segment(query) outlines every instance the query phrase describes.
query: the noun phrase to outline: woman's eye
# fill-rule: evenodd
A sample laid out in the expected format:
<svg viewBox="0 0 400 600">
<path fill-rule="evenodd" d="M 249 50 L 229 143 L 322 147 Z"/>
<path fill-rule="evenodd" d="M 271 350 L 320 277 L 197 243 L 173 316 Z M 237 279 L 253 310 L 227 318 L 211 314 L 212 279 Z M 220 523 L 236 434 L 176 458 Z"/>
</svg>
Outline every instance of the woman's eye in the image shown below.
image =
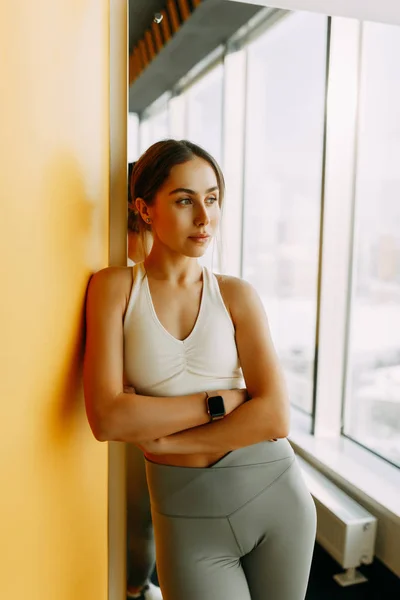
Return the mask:
<svg viewBox="0 0 400 600">
<path fill-rule="evenodd" d="M 207 199 L 207 202 L 211 204 L 215 203 L 216 201 L 217 203 L 217 198 L 215 197 L 211 197 Z"/>
<path fill-rule="evenodd" d="M 191 199 L 189 198 L 182 198 L 177 201 L 177 204 L 182 205 L 187 205 L 191 203 Z"/>
</svg>

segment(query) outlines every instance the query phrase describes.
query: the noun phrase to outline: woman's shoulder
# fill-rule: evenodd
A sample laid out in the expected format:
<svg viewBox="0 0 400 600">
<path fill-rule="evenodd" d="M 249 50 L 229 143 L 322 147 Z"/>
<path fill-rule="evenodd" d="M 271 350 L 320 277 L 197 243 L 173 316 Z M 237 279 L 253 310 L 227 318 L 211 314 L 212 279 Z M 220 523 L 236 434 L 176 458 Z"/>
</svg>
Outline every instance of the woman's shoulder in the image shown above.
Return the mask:
<svg viewBox="0 0 400 600">
<path fill-rule="evenodd" d="M 223 288 L 227 294 L 232 295 L 241 295 L 250 293 L 254 289 L 252 285 L 244 279 L 237 277 L 229 275 L 221 274 L 215 274 L 221 290 L 221 292 Z"/>
<path fill-rule="evenodd" d="M 89 283 L 88 296 L 95 300 L 98 300 L 105 304 L 120 302 L 125 303 L 129 296 L 132 285 L 133 272 L 132 267 L 118 266 L 114 266 L 101 269 L 92 275 Z"/>
<path fill-rule="evenodd" d="M 215 274 L 218 282 L 221 294 L 225 302 L 229 306 L 229 310 L 232 316 L 243 310 L 247 310 L 253 304 L 259 300 L 258 295 L 254 287 L 247 281 L 241 278 L 233 276 L 221 274 Z"/>
<path fill-rule="evenodd" d="M 118 285 L 127 280 L 132 280 L 132 266 L 112 266 L 110 267 L 106 267 L 94 273 L 91 278 L 91 283 L 93 282 L 96 286 L 104 288 L 108 288 L 113 286 Z"/>
</svg>

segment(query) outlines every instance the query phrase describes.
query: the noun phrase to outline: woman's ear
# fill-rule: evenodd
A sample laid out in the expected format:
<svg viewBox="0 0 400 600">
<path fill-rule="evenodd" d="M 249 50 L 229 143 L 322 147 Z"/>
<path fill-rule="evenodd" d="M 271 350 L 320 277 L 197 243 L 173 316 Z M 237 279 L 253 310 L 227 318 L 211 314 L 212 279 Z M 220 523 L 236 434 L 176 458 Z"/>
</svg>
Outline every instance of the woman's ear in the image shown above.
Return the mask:
<svg viewBox="0 0 400 600">
<path fill-rule="evenodd" d="M 147 205 L 143 199 L 139 197 L 135 199 L 135 205 L 137 210 L 144 222 L 148 223 L 150 218 L 149 210 Z"/>
</svg>

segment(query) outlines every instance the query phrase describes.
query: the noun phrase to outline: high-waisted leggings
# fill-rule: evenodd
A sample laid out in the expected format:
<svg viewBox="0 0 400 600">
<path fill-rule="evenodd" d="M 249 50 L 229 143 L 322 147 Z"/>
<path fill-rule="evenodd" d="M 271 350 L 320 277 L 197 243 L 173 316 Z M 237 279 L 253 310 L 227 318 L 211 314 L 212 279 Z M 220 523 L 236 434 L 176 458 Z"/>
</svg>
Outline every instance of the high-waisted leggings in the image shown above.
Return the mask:
<svg viewBox="0 0 400 600">
<path fill-rule="evenodd" d="M 316 516 L 314 503 L 303 481 L 300 470 L 289 442 L 283 439 L 276 442 L 263 442 L 231 452 L 211 467 L 199 468 L 164 466 L 146 460 L 146 468 L 156 545 L 157 570 L 164 600 L 303 600 L 306 593 L 316 531 Z"/>
</svg>

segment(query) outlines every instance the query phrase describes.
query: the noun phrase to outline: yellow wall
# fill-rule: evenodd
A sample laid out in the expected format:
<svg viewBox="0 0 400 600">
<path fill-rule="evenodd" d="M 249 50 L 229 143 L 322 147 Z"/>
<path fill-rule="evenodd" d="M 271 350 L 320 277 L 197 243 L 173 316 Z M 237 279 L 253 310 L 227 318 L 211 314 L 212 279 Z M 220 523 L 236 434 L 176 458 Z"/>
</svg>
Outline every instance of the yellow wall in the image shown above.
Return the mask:
<svg viewBox="0 0 400 600">
<path fill-rule="evenodd" d="M 89 274 L 108 263 L 109 94 L 109 0 L 42 0 L 38 2 L 14 0 L 0 4 L 0 203 L 0 271 L 1 293 L 0 326 L 0 479 L 0 598 L 15 600 L 104 600 L 107 595 L 107 446 L 94 441 L 86 421 L 81 384 L 82 324 L 84 298 Z"/>
</svg>

